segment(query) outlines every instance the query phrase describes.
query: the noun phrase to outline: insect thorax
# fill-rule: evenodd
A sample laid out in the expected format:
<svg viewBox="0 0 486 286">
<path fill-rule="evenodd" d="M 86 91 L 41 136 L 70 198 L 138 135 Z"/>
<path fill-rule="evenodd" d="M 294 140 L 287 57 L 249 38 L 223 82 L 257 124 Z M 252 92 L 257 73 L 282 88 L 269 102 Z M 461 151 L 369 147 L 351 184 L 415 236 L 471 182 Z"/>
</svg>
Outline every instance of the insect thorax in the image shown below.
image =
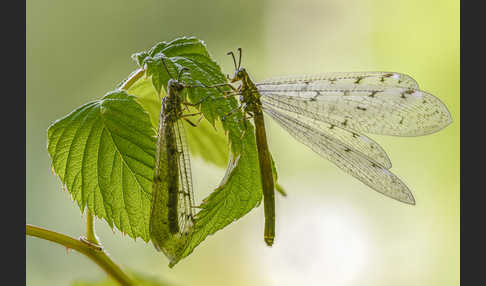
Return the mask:
<svg viewBox="0 0 486 286">
<path fill-rule="evenodd" d="M 261 108 L 261 106 L 260 95 L 256 86 L 250 78 L 246 72 L 245 75 L 242 79 L 242 84 L 240 90 L 241 94 L 240 99 L 241 104 L 246 104 L 246 108 L 248 111 L 255 112 L 257 108 Z"/>
<path fill-rule="evenodd" d="M 182 88 L 181 90 L 176 86 L 172 83 L 173 84 L 169 83 L 167 90 L 167 94 L 162 100 L 162 107 L 164 110 L 164 115 L 174 121 L 178 120 L 182 114 Z"/>
</svg>

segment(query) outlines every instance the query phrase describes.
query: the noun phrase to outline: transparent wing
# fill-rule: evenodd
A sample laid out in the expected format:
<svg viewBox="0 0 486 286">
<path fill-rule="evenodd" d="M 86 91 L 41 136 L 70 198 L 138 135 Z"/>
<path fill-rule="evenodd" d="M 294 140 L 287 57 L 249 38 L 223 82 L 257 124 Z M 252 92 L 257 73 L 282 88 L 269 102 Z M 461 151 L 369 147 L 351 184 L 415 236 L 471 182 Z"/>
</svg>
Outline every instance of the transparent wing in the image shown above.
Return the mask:
<svg viewBox="0 0 486 286">
<path fill-rule="evenodd" d="M 344 129 L 366 133 L 401 136 L 418 136 L 437 132 L 452 122 L 451 116 L 445 105 L 437 97 L 415 88 L 411 79 L 399 74 L 391 74 L 387 76 L 376 77 L 343 77 L 334 81 L 328 80 L 293 80 L 268 82 L 256 85 L 261 96 L 262 104 L 270 108 L 276 108 L 302 115 L 338 126 Z"/>
<path fill-rule="evenodd" d="M 311 129 L 321 133 L 329 139 L 335 141 L 335 143 L 346 147 L 360 153 L 371 161 L 387 169 L 391 168 L 392 164 L 385 151 L 381 146 L 370 138 L 356 132 L 343 129 L 335 125 L 323 122 L 294 113 L 291 113 L 284 110 L 271 108 L 265 105 L 262 109 L 266 112 L 274 111 L 282 114 L 290 118 L 295 121 L 304 123 Z"/>
<path fill-rule="evenodd" d="M 194 195 L 192 181 L 192 177 L 190 161 L 190 154 L 188 149 L 184 126 L 181 120 L 177 120 L 174 126 L 174 132 L 176 140 L 178 156 L 179 176 L 179 203 L 178 207 L 179 211 L 179 225 L 182 233 L 187 233 L 192 226 L 194 217 L 193 212 L 194 204 Z"/>
<path fill-rule="evenodd" d="M 304 84 L 335 85 L 341 85 L 347 83 L 356 83 L 372 85 L 391 86 L 399 86 L 401 87 L 419 89 L 417 82 L 414 79 L 407 75 L 393 72 L 334 72 L 332 73 L 325 73 L 317 75 L 292 76 L 272 78 L 263 81 L 256 84 L 259 87 L 286 84 L 297 84 L 301 83 Z"/>
<path fill-rule="evenodd" d="M 410 204 L 416 204 L 411 192 L 405 184 L 395 175 L 382 166 L 372 161 L 361 153 L 347 147 L 341 144 L 321 131 L 314 129 L 309 125 L 296 119 L 272 109 L 266 109 L 266 113 L 271 117 L 292 135 L 296 139 L 312 149 L 316 153 L 332 162 L 343 170 L 361 181 L 373 189 L 387 196 L 402 202 Z"/>
</svg>

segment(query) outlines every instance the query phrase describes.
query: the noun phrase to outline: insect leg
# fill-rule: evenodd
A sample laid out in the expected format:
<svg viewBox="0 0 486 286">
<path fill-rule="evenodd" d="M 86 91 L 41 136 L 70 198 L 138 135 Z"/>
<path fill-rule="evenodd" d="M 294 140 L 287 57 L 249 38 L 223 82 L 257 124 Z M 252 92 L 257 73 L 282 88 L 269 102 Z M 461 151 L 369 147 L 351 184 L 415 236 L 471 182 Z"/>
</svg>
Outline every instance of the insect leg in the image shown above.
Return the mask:
<svg viewBox="0 0 486 286">
<path fill-rule="evenodd" d="M 210 97 L 212 101 L 217 100 L 226 99 L 232 96 L 235 96 L 242 95 L 238 92 L 231 92 L 224 95 L 224 96 L 212 98 L 211 97 L 211 95 L 209 95 L 198 101 L 194 103 L 187 102 L 183 102 L 184 105 L 189 106 L 197 106 L 203 102 L 209 99 Z"/>
<path fill-rule="evenodd" d="M 246 103 L 243 103 L 240 108 L 243 110 L 243 118 L 239 121 L 240 123 L 242 119 L 243 120 L 243 124 L 244 128 L 242 133 L 240 137 L 241 140 L 244 136 L 247 130 L 247 119 L 251 118 L 254 116 L 250 112 L 246 110 Z M 251 116 L 247 116 L 248 113 Z"/>
<path fill-rule="evenodd" d="M 225 118 L 231 115 L 236 112 L 236 111 L 240 109 L 240 106 L 239 106 L 235 108 L 226 114 L 220 119 L 223 121 L 227 119 Z"/>
<path fill-rule="evenodd" d="M 197 115 L 201 115 L 203 113 L 201 112 L 197 112 L 195 113 L 185 114 L 180 116 L 180 118 L 183 118 Z"/>
<path fill-rule="evenodd" d="M 232 85 L 229 83 L 222 83 L 211 85 L 207 85 L 199 81 L 196 81 L 200 84 L 196 85 L 190 85 L 184 86 L 188 88 L 200 87 L 211 88 L 215 88 L 219 90 L 218 87 L 222 87 L 225 86 L 229 87 L 235 92 L 239 91 L 238 90 L 238 88 L 236 88 Z"/>
<path fill-rule="evenodd" d="M 196 127 L 200 124 L 200 120 L 198 120 L 197 124 L 192 122 L 192 121 L 186 118 L 183 118 L 185 121 L 189 123 L 192 127 Z"/>
<path fill-rule="evenodd" d="M 244 128 L 242 134 L 241 132 L 240 140 L 243 139 L 244 135 L 246 134 L 247 128 L 247 121 L 245 120 L 244 119 L 243 124 Z"/>
<path fill-rule="evenodd" d="M 203 116 L 203 115 L 202 113 L 198 120 L 196 124 L 199 125 L 201 123 Z"/>
<path fill-rule="evenodd" d="M 236 88 L 232 85 L 229 83 L 219 83 L 221 84 L 216 84 L 209 86 L 204 86 L 210 88 L 214 88 L 226 86 L 231 88 L 234 92 L 238 92 L 238 88 Z"/>
<path fill-rule="evenodd" d="M 240 119 L 239 122 L 243 121 L 243 120 L 245 121 L 249 119 L 253 118 L 253 114 L 252 114 L 248 112 L 246 113 L 250 116 L 242 116 L 244 117 Z M 246 124 L 245 122 L 244 124 Z"/>
</svg>

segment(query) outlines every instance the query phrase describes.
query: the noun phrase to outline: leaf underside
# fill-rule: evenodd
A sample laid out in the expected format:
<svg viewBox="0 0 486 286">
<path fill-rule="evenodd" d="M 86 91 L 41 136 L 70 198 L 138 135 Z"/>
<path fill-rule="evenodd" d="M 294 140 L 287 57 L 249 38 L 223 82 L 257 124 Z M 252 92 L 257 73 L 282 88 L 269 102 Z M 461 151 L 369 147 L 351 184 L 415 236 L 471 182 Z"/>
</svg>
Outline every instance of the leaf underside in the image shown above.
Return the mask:
<svg viewBox="0 0 486 286">
<path fill-rule="evenodd" d="M 129 95 L 124 90 L 109 93 L 99 100 L 84 105 L 54 123 L 48 130 L 48 151 L 52 159 L 53 169 L 79 206 L 82 212 L 86 207 L 97 216 L 105 219 L 111 227 L 115 226 L 123 232 L 134 238 L 140 237 L 146 241 L 150 240 L 148 226 L 155 147 L 155 134 L 148 115 L 142 107 L 136 102 L 134 97 Z"/>
</svg>

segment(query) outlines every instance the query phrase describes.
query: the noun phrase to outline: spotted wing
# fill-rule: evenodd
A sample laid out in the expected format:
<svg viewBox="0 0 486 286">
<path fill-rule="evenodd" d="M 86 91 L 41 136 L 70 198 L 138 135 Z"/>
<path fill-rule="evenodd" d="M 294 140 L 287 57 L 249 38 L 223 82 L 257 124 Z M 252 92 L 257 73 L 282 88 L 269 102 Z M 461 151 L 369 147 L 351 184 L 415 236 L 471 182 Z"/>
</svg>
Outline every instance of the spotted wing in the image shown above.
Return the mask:
<svg viewBox="0 0 486 286">
<path fill-rule="evenodd" d="M 265 106 L 263 108 L 264 112 L 269 112 L 273 111 L 284 114 L 299 122 L 303 122 L 313 130 L 316 130 L 331 140 L 334 140 L 336 143 L 360 153 L 371 161 L 382 166 L 387 169 L 391 168 L 392 164 L 385 151 L 381 146 L 370 138 L 357 132 L 344 129 L 335 125 L 320 121 L 295 113 L 291 113 L 281 109 Z"/>
<path fill-rule="evenodd" d="M 354 149 L 327 134 L 321 129 L 317 129 L 311 125 L 301 121 L 291 113 L 285 113 L 269 108 L 265 108 L 265 112 L 287 131 L 296 139 L 312 149 L 316 153 L 332 162 L 343 170 L 361 181 L 373 189 L 387 196 L 402 202 L 410 204 L 416 204 L 411 192 L 405 184 L 395 175 L 389 171 L 387 167 L 372 159 L 366 155 Z"/>
<path fill-rule="evenodd" d="M 182 233 L 188 233 L 193 224 L 194 214 L 193 215 L 194 203 L 194 195 L 192 181 L 192 175 L 190 161 L 190 155 L 187 143 L 185 131 L 182 120 L 177 120 L 174 126 L 178 155 L 179 177 L 179 203 L 178 207 L 179 213 L 179 226 Z"/>
<path fill-rule="evenodd" d="M 283 84 L 297 84 L 301 83 L 324 84 L 358 83 L 371 85 L 394 86 L 399 86 L 401 87 L 418 89 L 419 87 L 416 81 L 408 75 L 392 72 L 333 72 L 331 73 L 325 73 L 317 75 L 309 75 L 291 76 L 271 78 L 258 83 L 257 86 L 261 87 L 264 86 L 271 86 Z"/>
<path fill-rule="evenodd" d="M 420 90 L 414 80 L 405 75 L 393 73 L 335 73 L 322 76 L 291 78 L 265 81 L 256 85 L 261 96 L 262 104 L 270 108 L 285 110 L 337 126 L 347 130 L 368 133 L 399 136 L 418 136 L 437 132 L 452 122 L 451 116 L 445 105 L 437 98 L 430 94 Z"/>
</svg>

